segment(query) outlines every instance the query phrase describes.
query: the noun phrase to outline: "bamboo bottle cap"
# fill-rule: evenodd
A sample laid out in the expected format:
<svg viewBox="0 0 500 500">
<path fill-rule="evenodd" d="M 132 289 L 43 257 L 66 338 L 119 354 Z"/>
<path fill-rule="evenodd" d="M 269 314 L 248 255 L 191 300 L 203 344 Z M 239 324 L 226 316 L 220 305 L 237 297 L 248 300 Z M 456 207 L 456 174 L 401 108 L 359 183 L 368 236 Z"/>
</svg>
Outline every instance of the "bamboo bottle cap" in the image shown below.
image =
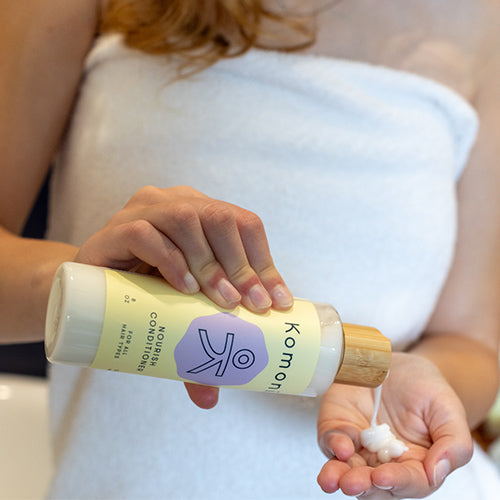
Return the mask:
<svg viewBox="0 0 500 500">
<path fill-rule="evenodd" d="M 382 335 L 379 331 L 374 328 L 349 324 L 343 324 L 344 340 L 344 353 L 339 370 L 335 378 L 335 382 L 345 384 L 369 387 L 377 387 L 385 380 L 391 361 L 391 345 L 389 339 Z"/>
</svg>

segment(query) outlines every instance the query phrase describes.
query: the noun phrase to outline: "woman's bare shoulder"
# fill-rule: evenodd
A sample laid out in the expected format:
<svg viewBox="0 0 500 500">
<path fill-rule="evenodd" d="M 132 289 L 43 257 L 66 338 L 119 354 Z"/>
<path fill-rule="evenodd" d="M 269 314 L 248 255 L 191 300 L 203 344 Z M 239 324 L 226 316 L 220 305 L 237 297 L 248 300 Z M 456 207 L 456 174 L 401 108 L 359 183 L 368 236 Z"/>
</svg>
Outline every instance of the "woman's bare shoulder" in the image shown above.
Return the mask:
<svg viewBox="0 0 500 500">
<path fill-rule="evenodd" d="M 69 43 L 71 43 L 70 32 L 76 38 L 81 31 L 94 33 L 99 20 L 100 13 L 104 7 L 105 0 L 74 0 L 70 1 L 64 0 L 24 0 L 20 2 L 12 2 L 8 0 L 0 0 L 0 6 L 2 13 L 0 24 L 7 29 L 5 35 L 9 36 L 24 28 L 30 32 L 45 31 L 54 34 L 61 32 L 68 35 Z"/>
<path fill-rule="evenodd" d="M 476 53 L 474 70 L 477 80 L 477 85 L 478 91 L 485 91 L 500 101 L 500 95 L 498 91 L 500 85 L 500 0 L 478 0 L 480 12 L 476 27 L 470 27 L 480 31 L 480 43 L 477 48 Z M 463 36 L 467 36 L 466 32 Z"/>
<path fill-rule="evenodd" d="M 347 58 L 395 68 L 430 78 L 450 87 L 472 102 L 479 86 L 482 72 L 478 71 L 500 42 L 500 0 L 407 0 L 403 2 L 396 0 L 351 0 L 334 3 L 331 9 L 324 11 L 319 20 L 318 42 L 309 52 L 335 57 Z"/>
<path fill-rule="evenodd" d="M 451 87 L 472 103 L 483 86 L 486 75 L 484 68 L 491 65 L 492 58 L 498 59 L 500 46 L 500 0 L 444 0 L 440 2 L 434 2 L 430 14 L 428 33 L 416 45 L 414 51 L 409 52 L 402 64 L 403 69 L 417 72 L 435 79 Z"/>
</svg>

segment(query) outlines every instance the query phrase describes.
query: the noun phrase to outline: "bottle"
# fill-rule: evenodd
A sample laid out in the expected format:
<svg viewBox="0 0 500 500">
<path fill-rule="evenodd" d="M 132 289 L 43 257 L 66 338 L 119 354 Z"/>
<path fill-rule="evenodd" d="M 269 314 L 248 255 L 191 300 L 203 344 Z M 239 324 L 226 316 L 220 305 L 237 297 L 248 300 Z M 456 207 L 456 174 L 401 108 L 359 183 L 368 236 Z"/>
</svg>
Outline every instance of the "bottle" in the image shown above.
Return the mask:
<svg viewBox="0 0 500 500">
<path fill-rule="evenodd" d="M 55 273 L 48 304 L 45 346 L 48 359 L 52 362 L 174 379 L 208 385 L 224 386 L 275 393 L 314 396 L 323 394 L 333 382 L 371 387 L 379 386 L 387 375 L 391 357 L 390 341 L 374 328 L 343 324 L 334 308 L 327 304 L 296 299 L 292 309 L 284 312 L 272 310 L 264 314 L 255 314 L 240 306 L 231 310 L 221 309 L 202 294 L 185 295 L 172 288 L 162 278 L 69 262 L 64 262 Z"/>
</svg>

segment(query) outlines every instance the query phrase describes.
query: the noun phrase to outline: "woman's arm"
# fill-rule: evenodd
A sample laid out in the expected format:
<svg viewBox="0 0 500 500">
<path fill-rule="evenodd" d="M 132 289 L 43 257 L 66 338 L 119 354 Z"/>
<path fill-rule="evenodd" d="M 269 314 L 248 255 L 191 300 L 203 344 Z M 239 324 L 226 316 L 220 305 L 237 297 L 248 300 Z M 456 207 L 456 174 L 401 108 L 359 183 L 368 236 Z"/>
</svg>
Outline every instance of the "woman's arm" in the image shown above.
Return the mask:
<svg viewBox="0 0 500 500">
<path fill-rule="evenodd" d="M 469 425 L 473 428 L 481 422 L 493 402 L 498 390 L 498 347 L 500 336 L 500 58 L 498 51 L 492 49 L 493 53 L 488 63 L 483 66 L 481 76 L 482 83 L 474 103 L 480 118 L 479 135 L 468 166 L 459 183 L 459 227 L 455 258 L 450 274 L 425 335 L 412 351 L 433 361 L 460 397 L 466 409 Z"/>
<path fill-rule="evenodd" d="M 43 325 L 47 296 L 53 274 L 59 263 L 74 257 L 77 250 L 68 245 L 24 239 L 18 237 L 48 170 L 64 130 L 79 84 L 84 58 L 91 45 L 97 27 L 98 1 L 32 0 L 17 2 L 1 0 L 0 41 L 0 261 L 0 342 L 15 342 L 41 340 L 43 333 Z"/>
</svg>

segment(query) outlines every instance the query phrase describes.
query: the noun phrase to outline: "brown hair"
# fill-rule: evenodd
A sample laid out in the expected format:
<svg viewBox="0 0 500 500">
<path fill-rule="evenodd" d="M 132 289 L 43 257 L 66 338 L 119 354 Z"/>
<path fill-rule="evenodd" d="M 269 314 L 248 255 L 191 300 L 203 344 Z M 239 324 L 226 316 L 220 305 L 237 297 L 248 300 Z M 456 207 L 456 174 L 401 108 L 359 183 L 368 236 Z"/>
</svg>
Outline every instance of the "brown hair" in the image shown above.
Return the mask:
<svg viewBox="0 0 500 500">
<path fill-rule="evenodd" d="M 152 54 L 175 54 L 181 56 L 189 65 L 199 68 L 207 67 L 222 58 L 233 57 L 241 54 L 253 47 L 286 51 L 297 50 L 311 45 L 314 41 L 314 25 L 313 16 L 287 14 L 277 11 L 272 11 L 264 6 L 265 0 L 109 0 L 102 22 L 102 31 L 112 31 L 122 33 L 127 45 Z"/>
</svg>

